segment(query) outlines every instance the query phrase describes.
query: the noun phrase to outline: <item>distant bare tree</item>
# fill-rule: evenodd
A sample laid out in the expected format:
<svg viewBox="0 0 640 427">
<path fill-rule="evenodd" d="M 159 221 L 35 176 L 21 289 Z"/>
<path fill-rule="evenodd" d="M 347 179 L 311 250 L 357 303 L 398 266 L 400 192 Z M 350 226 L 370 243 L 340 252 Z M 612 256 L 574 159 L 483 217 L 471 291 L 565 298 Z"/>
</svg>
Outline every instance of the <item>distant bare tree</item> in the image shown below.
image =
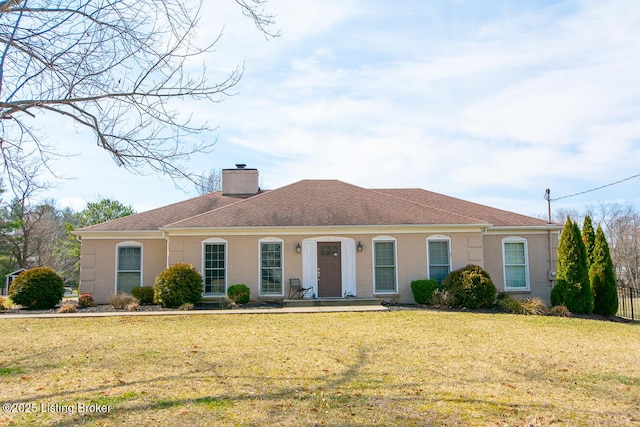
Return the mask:
<svg viewBox="0 0 640 427">
<path fill-rule="evenodd" d="M 627 285 L 640 288 L 640 213 L 634 209 L 631 205 L 607 204 L 599 205 L 600 219 L 609 244 L 616 274 L 618 280 Z"/>
<path fill-rule="evenodd" d="M 217 191 L 222 191 L 222 169 L 218 168 L 210 171 L 208 175 L 204 174 L 199 178 L 196 184 L 196 189 L 198 194 L 202 195 Z"/>
<path fill-rule="evenodd" d="M 242 67 L 231 69 L 226 77 L 216 82 L 209 81 L 206 67 L 194 71 L 190 68 L 198 57 L 212 50 L 220 36 L 203 46 L 195 45 L 194 35 L 202 0 L 0 0 L 0 148 L 6 172 L 10 173 L 17 160 L 27 155 L 47 161 L 66 153 L 39 135 L 43 115 L 57 114 L 61 121 L 70 120 L 78 127 L 92 130 L 97 145 L 110 153 L 117 164 L 135 172 L 147 167 L 175 178 L 189 175 L 184 163 L 190 155 L 211 149 L 212 141 L 186 145 L 185 138 L 211 128 L 206 124 L 193 123 L 181 100 L 220 102 L 238 82 L 242 75 Z M 274 16 L 265 13 L 265 0 L 235 0 L 244 14 L 268 37 L 279 35 L 269 31 Z"/>
<path fill-rule="evenodd" d="M 11 189 L 14 195 L 10 203 L 2 209 L 3 222 L 10 225 L 0 231 L 0 247 L 5 254 L 10 254 L 19 268 L 28 268 L 36 265 L 36 256 L 38 249 L 34 236 L 35 231 L 46 216 L 46 209 L 42 206 L 36 206 L 33 202 L 35 195 L 47 189 L 47 185 L 38 179 L 40 166 L 25 161 L 13 165 L 14 172 L 11 176 Z"/>
</svg>

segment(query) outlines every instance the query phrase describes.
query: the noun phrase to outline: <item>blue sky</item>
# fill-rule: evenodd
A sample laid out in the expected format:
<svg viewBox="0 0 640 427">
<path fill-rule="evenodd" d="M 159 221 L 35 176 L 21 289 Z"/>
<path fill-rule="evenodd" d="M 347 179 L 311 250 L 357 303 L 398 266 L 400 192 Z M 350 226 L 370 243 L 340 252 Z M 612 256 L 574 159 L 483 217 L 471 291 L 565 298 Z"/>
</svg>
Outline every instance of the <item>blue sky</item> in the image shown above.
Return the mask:
<svg viewBox="0 0 640 427">
<path fill-rule="evenodd" d="M 489 1 L 439 0 L 427 1 L 271 0 L 267 5 L 283 35 L 268 42 L 231 0 L 206 1 L 197 34 L 204 42 L 224 33 L 214 52 L 204 59 L 211 79 L 221 78 L 239 64 L 246 68 L 235 95 L 218 104 L 186 103 L 188 114 L 218 126 L 217 132 L 199 136 L 205 140 L 218 139 L 214 150 L 191 158 L 191 168 L 196 171 L 230 167 L 239 162 L 258 169 L 263 188 L 275 188 L 303 179 L 339 179 L 368 188 L 418 187 L 530 215 L 546 214 L 545 189 L 550 187 L 555 198 L 598 187 L 640 173 L 640 1 Z M 108 154 L 97 149 L 92 135 L 67 124 L 47 126 L 48 138 L 74 157 L 55 162 L 53 169 L 73 179 L 60 180 L 48 193 L 62 207 L 83 208 L 86 202 L 111 197 L 142 211 L 197 195 L 192 184 L 184 182 L 181 190 L 171 180 L 152 174 L 137 176 L 117 167 Z M 579 208 L 600 203 L 630 203 L 640 207 L 640 177 L 599 191 L 554 202 L 553 208 Z"/>
</svg>

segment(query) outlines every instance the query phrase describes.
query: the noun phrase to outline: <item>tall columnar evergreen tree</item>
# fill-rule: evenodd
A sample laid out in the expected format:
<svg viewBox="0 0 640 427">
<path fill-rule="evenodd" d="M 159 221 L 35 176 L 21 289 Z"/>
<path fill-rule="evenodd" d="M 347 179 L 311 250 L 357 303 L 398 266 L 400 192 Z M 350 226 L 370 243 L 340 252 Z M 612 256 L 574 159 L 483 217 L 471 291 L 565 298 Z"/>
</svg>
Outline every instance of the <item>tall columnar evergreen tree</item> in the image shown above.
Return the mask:
<svg viewBox="0 0 640 427">
<path fill-rule="evenodd" d="M 587 314 L 593 311 L 594 300 L 589 280 L 586 256 L 586 250 L 578 226 L 568 216 L 560 239 L 558 251 L 557 283 L 551 294 L 551 301 L 553 305 L 565 305 L 572 313 Z"/>
<path fill-rule="evenodd" d="M 592 222 L 590 215 L 586 215 L 584 219 L 582 231 L 582 239 L 585 246 L 587 257 L 587 267 L 590 268 L 593 261 L 593 252 L 595 241 L 595 234 Z"/>
<path fill-rule="evenodd" d="M 594 296 L 594 313 L 606 315 L 615 315 L 618 310 L 618 296 L 615 275 L 613 268 L 613 264 L 608 244 L 602 228 L 598 226 L 595 236 L 592 263 L 589 272 L 590 279 Z"/>
</svg>

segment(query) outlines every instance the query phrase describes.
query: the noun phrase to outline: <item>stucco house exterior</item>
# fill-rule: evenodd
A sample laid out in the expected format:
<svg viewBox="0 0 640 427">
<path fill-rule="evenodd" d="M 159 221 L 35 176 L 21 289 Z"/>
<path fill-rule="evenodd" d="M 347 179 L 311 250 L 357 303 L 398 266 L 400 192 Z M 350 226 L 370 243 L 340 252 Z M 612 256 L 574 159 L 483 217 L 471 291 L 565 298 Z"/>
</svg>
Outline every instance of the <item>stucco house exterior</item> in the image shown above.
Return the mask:
<svg viewBox="0 0 640 427">
<path fill-rule="evenodd" d="M 304 286 L 313 289 L 306 295 L 321 298 L 377 298 L 408 303 L 414 302 L 409 283 L 415 279 L 432 278 L 441 280 L 448 272 L 475 263 L 488 271 L 499 291 L 511 292 L 523 297 L 538 296 L 548 301 L 553 282 L 560 227 L 542 220 L 415 188 L 401 189 L 367 189 L 336 180 L 304 180 L 273 190 L 260 190 L 257 170 L 238 165 L 235 169 L 223 169 L 223 190 L 145 212 L 77 230 L 76 234 L 81 240 L 81 292 L 91 293 L 98 304 L 107 302 L 109 295 L 118 291 L 130 292 L 134 286 L 153 285 L 156 276 L 168 266 L 181 262 L 192 263 L 204 278 L 203 295 L 204 300 L 224 297 L 229 286 L 242 282 L 251 288 L 251 299 L 286 299 L 289 294 L 289 278 L 299 278 Z"/>
</svg>

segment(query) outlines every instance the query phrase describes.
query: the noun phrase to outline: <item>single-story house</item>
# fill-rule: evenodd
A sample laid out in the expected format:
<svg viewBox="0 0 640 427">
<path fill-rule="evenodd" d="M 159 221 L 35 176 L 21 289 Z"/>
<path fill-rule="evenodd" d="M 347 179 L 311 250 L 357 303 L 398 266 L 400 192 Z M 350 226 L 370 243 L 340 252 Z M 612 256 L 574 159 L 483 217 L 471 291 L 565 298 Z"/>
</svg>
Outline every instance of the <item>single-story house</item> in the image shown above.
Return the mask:
<svg viewBox="0 0 640 427">
<path fill-rule="evenodd" d="M 410 282 L 427 277 L 441 280 L 451 271 L 474 263 L 488 271 L 499 291 L 511 292 L 523 297 L 540 297 L 548 301 L 553 283 L 560 227 L 543 220 L 474 203 L 417 188 L 397 189 L 367 189 L 336 180 L 304 180 L 273 190 L 260 190 L 258 170 L 237 165 L 235 169 L 222 170 L 223 189 L 185 201 L 80 229 L 75 232 L 81 240 L 81 292 L 91 293 L 97 303 L 106 303 L 110 294 L 120 291 L 129 292 L 136 286 L 153 285 L 156 276 L 169 266 L 179 262 L 191 263 L 204 277 L 203 296 L 205 300 L 225 297 L 228 286 L 239 283 L 249 285 L 252 299 L 286 299 L 290 293 L 290 278 L 299 278 L 303 286 L 312 289 L 305 296 L 323 298 L 377 298 L 407 303 L 413 302 Z"/>
</svg>

